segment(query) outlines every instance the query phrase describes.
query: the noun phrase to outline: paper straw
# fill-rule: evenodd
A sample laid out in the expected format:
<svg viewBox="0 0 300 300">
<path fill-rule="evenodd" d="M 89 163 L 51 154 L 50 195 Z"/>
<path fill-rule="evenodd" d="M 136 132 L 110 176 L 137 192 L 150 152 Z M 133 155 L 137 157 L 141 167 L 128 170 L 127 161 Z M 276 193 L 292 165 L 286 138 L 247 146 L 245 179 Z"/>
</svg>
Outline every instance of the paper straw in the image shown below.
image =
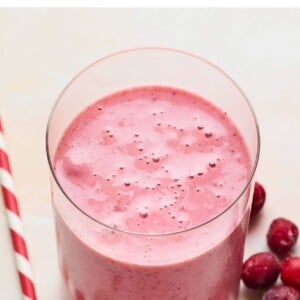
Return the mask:
<svg viewBox="0 0 300 300">
<path fill-rule="evenodd" d="M 0 119 L 0 182 L 5 208 L 6 216 L 14 252 L 15 260 L 22 292 L 22 299 L 27 300 L 35 300 L 37 299 L 34 285 L 32 277 L 32 271 L 30 263 L 25 239 L 23 230 L 23 226 L 20 214 L 18 203 L 15 192 L 14 182 L 10 166 L 2 125 L 1 118 Z"/>
</svg>

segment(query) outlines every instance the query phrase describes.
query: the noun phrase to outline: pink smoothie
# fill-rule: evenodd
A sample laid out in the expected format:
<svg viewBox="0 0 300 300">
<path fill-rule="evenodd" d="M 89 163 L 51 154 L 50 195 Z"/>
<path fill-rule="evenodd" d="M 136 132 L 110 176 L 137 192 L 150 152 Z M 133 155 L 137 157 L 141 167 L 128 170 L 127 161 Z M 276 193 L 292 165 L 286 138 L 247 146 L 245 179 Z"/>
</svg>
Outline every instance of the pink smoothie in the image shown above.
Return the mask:
<svg viewBox="0 0 300 300">
<path fill-rule="evenodd" d="M 224 300 L 237 299 L 240 268 L 242 260 L 244 239 L 248 216 L 247 203 L 248 191 L 239 202 L 233 204 L 245 187 L 250 174 L 251 164 L 247 148 L 241 135 L 226 114 L 199 96 L 175 88 L 151 86 L 124 90 L 101 99 L 87 108 L 76 117 L 63 135 L 56 153 L 54 165 L 57 178 L 65 192 L 78 208 L 102 224 L 98 223 L 87 217 L 70 203 L 59 196 L 54 199 L 57 226 L 58 246 L 62 270 L 66 283 L 70 289 L 71 299 L 82 300 Z M 231 205 L 230 209 L 219 218 L 203 226 L 199 226 L 217 216 Z"/>
</svg>

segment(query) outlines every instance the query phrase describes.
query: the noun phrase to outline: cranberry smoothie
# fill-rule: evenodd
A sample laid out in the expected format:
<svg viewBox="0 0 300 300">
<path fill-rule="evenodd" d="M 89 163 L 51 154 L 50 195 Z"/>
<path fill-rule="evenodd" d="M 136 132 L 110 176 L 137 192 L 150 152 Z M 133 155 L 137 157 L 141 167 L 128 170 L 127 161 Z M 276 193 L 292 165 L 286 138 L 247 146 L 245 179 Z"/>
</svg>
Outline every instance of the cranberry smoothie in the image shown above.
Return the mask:
<svg viewBox="0 0 300 300">
<path fill-rule="evenodd" d="M 245 187 L 250 176 L 251 162 L 246 145 L 239 131 L 225 113 L 199 96 L 176 88 L 157 86 L 145 86 L 121 91 L 103 98 L 88 107 L 75 118 L 64 133 L 56 152 L 54 166 L 56 176 L 63 190 L 73 203 L 64 200 L 62 192 L 54 200 L 60 266 L 66 283 L 70 291 L 70 300 L 230 300 L 237 299 L 245 233 L 248 221 L 248 191 L 235 203 Z M 217 218 L 219 214 L 230 207 L 227 211 Z"/>
</svg>

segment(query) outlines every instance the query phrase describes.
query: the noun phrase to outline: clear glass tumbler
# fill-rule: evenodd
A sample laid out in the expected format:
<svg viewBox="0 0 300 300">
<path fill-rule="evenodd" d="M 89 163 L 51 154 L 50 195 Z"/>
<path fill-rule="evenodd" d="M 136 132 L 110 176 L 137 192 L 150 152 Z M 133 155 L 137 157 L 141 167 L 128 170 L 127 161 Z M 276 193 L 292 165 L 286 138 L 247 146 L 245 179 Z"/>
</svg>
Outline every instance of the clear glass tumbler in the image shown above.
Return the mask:
<svg viewBox="0 0 300 300">
<path fill-rule="evenodd" d="M 254 113 L 244 94 L 234 81 L 221 70 L 200 57 L 176 50 L 157 48 L 143 48 L 124 51 L 103 58 L 84 69 L 69 83 L 60 95 L 49 119 L 46 141 L 48 159 L 51 171 L 52 194 L 56 225 L 59 262 L 68 299 L 77 300 L 233 300 L 238 299 L 240 272 L 243 256 L 245 237 L 248 225 L 252 194 L 253 179 L 259 156 L 259 131 Z M 55 151 L 64 132 L 71 122 L 85 107 L 104 96 L 129 87 L 155 85 L 177 87 L 202 96 L 227 113 L 242 134 L 248 148 L 251 160 L 251 173 L 244 188 L 234 202 L 215 218 L 188 230 L 167 234 L 140 234 L 122 231 L 94 219 L 76 205 L 63 189 L 55 175 L 53 166 Z M 209 235 L 209 243 L 205 242 Z"/>
</svg>

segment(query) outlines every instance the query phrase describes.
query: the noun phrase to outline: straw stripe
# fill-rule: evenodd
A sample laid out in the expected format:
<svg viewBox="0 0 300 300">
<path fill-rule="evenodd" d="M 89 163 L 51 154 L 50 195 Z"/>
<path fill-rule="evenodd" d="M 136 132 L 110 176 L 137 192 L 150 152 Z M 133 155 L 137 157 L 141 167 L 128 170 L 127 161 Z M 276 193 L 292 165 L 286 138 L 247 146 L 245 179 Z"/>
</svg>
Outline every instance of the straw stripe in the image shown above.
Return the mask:
<svg viewBox="0 0 300 300">
<path fill-rule="evenodd" d="M 23 296 L 24 299 L 37 300 L 36 294 L 35 292 L 35 288 L 33 282 L 26 276 L 20 272 L 19 273 L 19 278 L 21 283 Z"/>
<path fill-rule="evenodd" d="M 3 198 L 5 205 L 6 209 L 10 211 L 15 213 L 18 216 L 20 216 L 17 200 L 14 194 L 7 189 L 7 188 L 3 186 L 1 187 L 2 189 Z M 1 176 L 0 178 L 1 180 Z M 21 223 L 21 220 L 20 221 Z"/>
<path fill-rule="evenodd" d="M 19 210 L 18 203 L 15 193 L 15 188 L 14 181 L 11 174 L 11 170 L 4 137 L 2 125 L 0 118 L 0 181 L 1 189 L 5 206 L 8 225 L 15 256 L 16 265 L 23 296 L 23 300 L 37 300 L 34 284 L 32 278 L 32 271 L 28 256 L 28 253 L 24 236 L 22 223 Z"/>
<path fill-rule="evenodd" d="M 7 210 L 7 217 L 9 221 L 10 224 L 12 224 L 11 226 L 11 230 L 13 230 L 15 235 L 16 234 L 22 236 L 24 236 L 23 227 L 23 225 L 19 217 L 14 213 L 9 210 Z"/>
<path fill-rule="evenodd" d="M 0 149 L 1 149 L 5 152 L 7 151 L 6 144 L 6 142 L 3 134 L 1 130 L 0 133 Z"/>
<path fill-rule="evenodd" d="M 23 256 L 18 253 L 16 255 L 16 259 L 17 263 L 19 266 L 19 272 L 20 272 L 25 276 L 31 279 L 32 279 L 32 273 L 31 266 L 28 260 Z"/>
<path fill-rule="evenodd" d="M 32 279 L 32 275 L 31 266 L 28 260 L 22 255 L 18 253 L 16 255 L 16 259 L 17 263 L 19 266 L 19 272 L 23 274 L 25 276 L 31 279 Z"/>
<path fill-rule="evenodd" d="M 0 130 L 0 149 L 3 149 L 4 153 L 5 152 L 7 151 L 5 138 L 3 134 L 2 130 Z"/>
<path fill-rule="evenodd" d="M 0 148 L 0 161 L 3 163 L 1 163 L 3 170 L 4 168 L 7 172 L 11 173 L 8 157 L 6 153 L 5 151 L 4 153 L 4 150 Z"/>
<path fill-rule="evenodd" d="M 10 192 L 15 193 L 15 187 L 14 182 L 12 177 L 8 172 L 8 171 L 4 169 L 2 165 L 2 161 L 0 161 L 0 171 L 1 185 L 3 186 L 10 191 Z"/>
<path fill-rule="evenodd" d="M 8 219 L 10 224 L 12 224 L 11 226 L 11 230 L 13 230 L 15 235 L 16 234 L 22 236 L 24 236 L 23 225 L 19 217 L 14 213 L 9 210 L 6 211 L 7 215 L 7 219 Z"/>
<path fill-rule="evenodd" d="M 10 233 L 12 237 L 13 244 L 14 250 L 15 252 L 21 255 L 28 260 L 28 254 L 25 241 L 23 237 L 14 231 L 15 230 L 10 229 Z"/>
</svg>

